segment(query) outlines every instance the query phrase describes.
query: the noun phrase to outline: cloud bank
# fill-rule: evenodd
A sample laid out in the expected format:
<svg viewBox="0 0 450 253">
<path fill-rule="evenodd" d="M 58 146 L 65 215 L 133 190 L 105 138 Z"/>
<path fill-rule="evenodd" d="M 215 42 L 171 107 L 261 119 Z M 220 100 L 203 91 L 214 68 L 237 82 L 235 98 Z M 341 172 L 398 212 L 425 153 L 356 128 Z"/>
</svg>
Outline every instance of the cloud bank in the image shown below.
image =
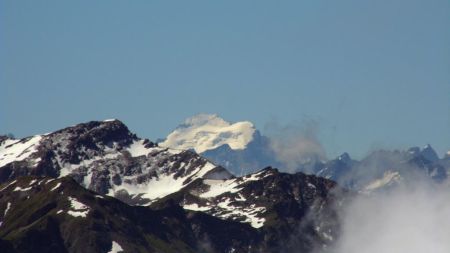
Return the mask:
<svg viewBox="0 0 450 253">
<path fill-rule="evenodd" d="M 417 182 L 408 186 L 404 186 L 393 189 L 391 191 L 370 196 L 364 195 L 355 198 L 341 213 L 342 230 L 336 244 L 326 253 L 422 253 L 426 252 L 441 253 L 450 253 L 450 191 L 447 186 L 426 184 Z"/>
</svg>

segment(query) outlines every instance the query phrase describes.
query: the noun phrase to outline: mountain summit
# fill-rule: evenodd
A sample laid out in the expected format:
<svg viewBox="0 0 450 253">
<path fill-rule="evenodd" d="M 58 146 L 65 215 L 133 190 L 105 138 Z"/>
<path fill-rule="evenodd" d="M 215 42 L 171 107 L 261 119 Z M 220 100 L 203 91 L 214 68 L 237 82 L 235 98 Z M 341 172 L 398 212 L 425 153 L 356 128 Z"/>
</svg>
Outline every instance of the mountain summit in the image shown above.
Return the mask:
<svg viewBox="0 0 450 253">
<path fill-rule="evenodd" d="M 177 127 L 173 132 L 169 134 L 164 142 L 160 143 L 161 146 L 184 150 L 191 149 L 195 150 L 198 153 L 200 153 L 217 148 L 223 145 L 227 145 L 234 150 L 243 150 L 252 139 L 255 129 L 251 122 L 247 121 L 232 123 L 228 122 L 214 114 L 199 114 L 185 120 L 185 122 Z"/>
<path fill-rule="evenodd" d="M 277 161 L 269 139 L 258 131 L 251 122 L 247 121 L 232 123 L 228 122 L 214 114 L 199 114 L 187 119 L 181 124 L 171 133 L 167 137 L 163 142 L 159 143 L 160 146 L 175 149 L 190 149 L 217 164 L 226 168 L 236 175 L 244 175 L 255 172 L 268 166 L 281 167 L 281 163 Z"/>
<path fill-rule="evenodd" d="M 157 199 L 173 193 L 186 186 L 199 178 L 213 178 L 228 179 L 233 176 L 224 169 L 213 164 L 191 151 L 177 150 L 159 147 L 147 139 L 141 139 L 129 131 L 125 124 L 118 120 L 110 120 L 106 121 L 94 121 L 80 124 L 47 134 L 34 136 L 17 140 L 4 137 L 0 140 L 0 182 L 4 182 L 20 176 L 29 175 L 59 177 L 70 176 L 86 188 L 102 194 L 108 194 L 131 204 L 148 204 Z"/>
</svg>

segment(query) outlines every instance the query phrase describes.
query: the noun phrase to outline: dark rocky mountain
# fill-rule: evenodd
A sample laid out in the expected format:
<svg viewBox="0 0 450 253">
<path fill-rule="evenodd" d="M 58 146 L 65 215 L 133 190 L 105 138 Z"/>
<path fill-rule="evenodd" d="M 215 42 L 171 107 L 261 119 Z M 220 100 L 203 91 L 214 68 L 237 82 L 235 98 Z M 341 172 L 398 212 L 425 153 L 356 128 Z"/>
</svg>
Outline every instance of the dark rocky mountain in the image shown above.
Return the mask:
<svg viewBox="0 0 450 253">
<path fill-rule="evenodd" d="M 304 193 L 303 200 L 297 200 L 293 197 L 285 197 L 292 192 L 285 192 L 281 199 L 277 194 L 283 194 L 282 188 L 289 184 L 294 184 L 291 189 L 300 188 L 295 191 L 300 197 L 299 189 L 303 188 L 300 181 L 292 183 L 290 178 L 280 178 L 281 187 L 260 201 L 270 202 L 269 197 L 277 197 L 279 200 L 271 204 L 265 217 L 269 220 L 268 224 L 259 230 L 247 224 L 227 219 L 220 219 L 202 212 L 186 210 L 175 203 L 192 191 L 183 192 L 176 196 L 169 196 L 155 203 L 152 207 L 130 206 L 114 198 L 96 193 L 85 189 L 68 176 L 58 179 L 44 177 L 22 177 L 1 185 L 0 192 L 0 252 L 115 252 L 113 248 L 127 252 L 298 252 L 309 252 L 317 247 L 329 244 L 337 232 L 336 215 L 331 207 L 334 203 L 326 189 L 334 184 L 330 181 L 315 178 L 325 186 L 319 193 L 321 201 L 314 201 L 314 193 L 310 192 Z M 276 173 L 276 170 L 267 169 L 265 173 Z M 305 181 L 307 176 L 298 174 Z"/>
<path fill-rule="evenodd" d="M 287 174 L 271 168 L 241 177 L 235 177 L 225 169 L 212 163 L 193 152 L 163 148 L 148 140 L 142 139 L 131 133 L 123 123 L 117 120 L 99 122 L 88 122 L 47 134 L 30 137 L 18 140 L 3 136 L 0 141 L 0 181 L 4 182 L 0 192 L 0 212 L 3 224 L 0 228 L 0 246 L 13 252 L 27 252 L 34 248 L 38 252 L 47 252 L 37 239 L 44 237 L 51 238 L 53 252 L 108 252 L 112 246 L 122 248 L 127 252 L 276 252 L 309 251 L 332 244 L 339 230 L 334 207 L 341 204 L 348 194 L 337 186 L 333 181 L 301 173 Z M 30 242 L 37 240 L 36 245 Z M 57 179 L 52 181 L 48 177 Z"/>
<path fill-rule="evenodd" d="M 41 177 L 22 177 L 11 182 L 1 185 L 0 198 L 0 252 L 6 252 L 155 252 L 234 252 L 256 252 L 247 249 L 258 246 L 263 239 L 256 230 L 245 224 L 237 222 L 221 220 L 201 213 L 186 211 L 179 206 L 169 203 L 157 210 L 138 206 L 130 206 L 114 198 L 98 194 L 83 188 L 72 179 L 68 177 L 56 179 Z"/>
<path fill-rule="evenodd" d="M 265 239 L 263 248 L 270 251 L 261 252 L 309 252 L 319 245 L 331 245 L 339 230 L 335 209 L 344 202 L 349 194 L 336 185 L 333 181 L 311 175 L 300 173 L 293 174 L 281 173 L 276 169 L 269 167 L 259 172 L 242 177 L 225 180 L 213 180 L 203 179 L 176 193 L 167 196 L 160 201 L 173 201 L 182 205 L 185 209 L 201 211 L 216 217 L 248 223 L 262 233 Z M 159 202 L 153 204 L 158 206 Z"/>
</svg>

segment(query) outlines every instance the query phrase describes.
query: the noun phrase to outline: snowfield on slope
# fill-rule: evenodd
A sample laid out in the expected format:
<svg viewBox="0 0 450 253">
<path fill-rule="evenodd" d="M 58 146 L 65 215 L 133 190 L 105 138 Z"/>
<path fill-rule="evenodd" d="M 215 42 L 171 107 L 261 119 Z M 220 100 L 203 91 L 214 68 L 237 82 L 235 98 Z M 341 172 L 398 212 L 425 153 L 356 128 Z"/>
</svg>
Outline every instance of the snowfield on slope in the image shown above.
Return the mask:
<svg viewBox="0 0 450 253">
<path fill-rule="evenodd" d="M 21 161 L 27 158 L 32 154 L 37 151 L 36 149 L 42 137 L 38 135 L 20 140 L 13 139 L 9 139 L 3 142 L 0 147 L 0 168 L 12 162 L 17 161 Z"/>
<path fill-rule="evenodd" d="M 173 174 L 169 174 L 167 175 L 161 174 L 157 177 L 149 181 L 141 183 L 135 183 L 133 179 L 128 182 L 130 183 L 124 182 L 119 186 L 113 185 L 108 195 L 114 197 L 115 193 L 124 190 L 131 195 L 139 195 L 143 198 L 149 199 L 149 204 L 155 201 L 180 190 L 187 185 L 186 181 L 189 177 L 193 180 L 201 178 L 207 173 L 216 167 L 216 166 L 210 163 L 206 163 L 202 168 L 198 168 L 189 175 L 185 177 L 181 177 L 175 178 Z"/>
<path fill-rule="evenodd" d="M 225 220 L 227 219 L 236 220 L 244 223 L 248 223 L 255 228 L 259 228 L 263 226 L 266 220 L 262 217 L 267 210 L 264 206 L 258 206 L 254 204 L 249 205 L 246 198 L 240 193 L 246 183 L 253 181 L 257 181 L 270 175 L 271 174 L 264 171 L 262 171 L 243 177 L 224 180 L 210 179 L 205 179 L 203 182 L 209 189 L 197 195 L 206 201 L 204 205 L 200 205 L 196 203 L 181 203 L 184 209 L 195 211 L 202 211 Z"/>
</svg>

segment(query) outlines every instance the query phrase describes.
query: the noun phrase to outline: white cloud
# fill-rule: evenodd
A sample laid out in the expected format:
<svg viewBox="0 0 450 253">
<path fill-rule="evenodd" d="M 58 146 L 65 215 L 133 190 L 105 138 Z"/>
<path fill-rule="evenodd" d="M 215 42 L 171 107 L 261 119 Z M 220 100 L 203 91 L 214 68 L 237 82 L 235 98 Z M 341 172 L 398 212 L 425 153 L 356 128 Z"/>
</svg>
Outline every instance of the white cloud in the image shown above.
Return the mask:
<svg viewBox="0 0 450 253">
<path fill-rule="evenodd" d="M 406 187 L 399 187 L 391 191 L 371 196 L 359 196 L 343 210 L 342 221 L 342 230 L 339 239 L 330 252 L 335 253 L 421 253 L 427 252 L 440 253 L 450 253 L 450 241 L 448 237 L 450 233 L 450 190 L 443 186 L 431 186 L 420 182 Z"/>
</svg>

